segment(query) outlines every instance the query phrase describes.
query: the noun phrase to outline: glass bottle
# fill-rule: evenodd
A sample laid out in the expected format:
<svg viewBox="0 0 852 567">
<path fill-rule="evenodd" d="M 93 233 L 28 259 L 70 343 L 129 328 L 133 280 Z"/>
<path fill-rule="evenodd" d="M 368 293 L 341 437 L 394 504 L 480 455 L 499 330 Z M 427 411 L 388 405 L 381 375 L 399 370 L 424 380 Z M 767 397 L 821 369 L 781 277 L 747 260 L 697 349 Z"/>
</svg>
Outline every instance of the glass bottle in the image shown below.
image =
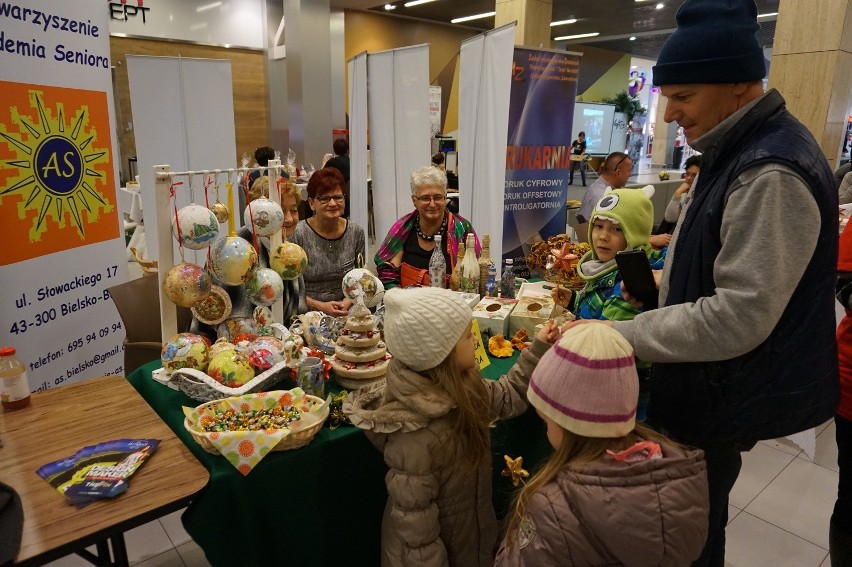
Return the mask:
<svg viewBox="0 0 852 567">
<path fill-rule="evenodd" d="M 24 408 L 30 404 L 31 399 L 26 368 L 24 364 L 16 355 L 15 347 L 0 348 L 0 404 L 4 410 L 12 410 Z"/>
<path fill-rule="evenodd" d="M 513 263 L 513 259 L 510 258 L 505 260 L 505 268 L 501 280 L 501 297 L 510 299 L 515 297 L 515 280 Z"/>
<path fill-rule="evenodd" d="M 466 252 L 463 264 L 462 263 L 459 291 L 469 293 L 479 293 L 479 266 L 475 248 L 475 238 L 473 234 L 468 234 L 466 242 Z"/>
<path fill-rule="evenodd" d="M 488 297 L 496 297 L 496 268 L 492 262 L 488 268 L 487 281 L 485 287 L 485 295 Z"/>
<path fill-rule="evenodd" d="M 429 263 L 429 270 L 430 286 L 444 288 L 446 285 L 446 262 L 443 254 L 442 243 L 442 239 L 441 235 L 435 235 L 434 239 L 435 245 Z"/>
<path fill-rule="evenodd" d="M 486 295 L 486 291 L 485 287 L 488 280 L 488 272 L 489 266 L 493 264 L 490 254 L 490 238 L 488 234 L 484 234 L 481 241 L 481 253 L 478 261 L 480 269 L 479 284 L 479 292 L 480 296 Z"/>
<path fill-rule="evenodd" d="M 458 251 L 456 263 L 451 273 L 450 280 L 450 289 L 454 291 L 459 291 L 461 272 L 461 268 L 466 252 L 465 243 L 461 240 L 458 245 Z"/>
</svg>

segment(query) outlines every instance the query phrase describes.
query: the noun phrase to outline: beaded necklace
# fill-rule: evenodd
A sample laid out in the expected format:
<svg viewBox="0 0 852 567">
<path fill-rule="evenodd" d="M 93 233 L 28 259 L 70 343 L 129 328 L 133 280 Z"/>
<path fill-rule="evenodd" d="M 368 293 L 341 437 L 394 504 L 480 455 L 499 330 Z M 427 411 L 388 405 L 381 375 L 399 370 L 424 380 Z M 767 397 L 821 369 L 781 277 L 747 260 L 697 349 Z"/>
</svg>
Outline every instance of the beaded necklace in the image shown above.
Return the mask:
<svg viewBox="0 0 852 567">
<path fill-rule="evenodd" d="M 435 235 L 436 234 L 443 234 L 447 228 L 448 216 L 446 211 L 445 211 L 440 229 L 434 234 L 428 236 L 423 233 L 420 227 L 420 217 L 419 213 L 416 213 L 415 218 L 415 222 L 414 226 L 417 234 L 420 238 L 426 241 L 434 241 Z"/>
</svg>

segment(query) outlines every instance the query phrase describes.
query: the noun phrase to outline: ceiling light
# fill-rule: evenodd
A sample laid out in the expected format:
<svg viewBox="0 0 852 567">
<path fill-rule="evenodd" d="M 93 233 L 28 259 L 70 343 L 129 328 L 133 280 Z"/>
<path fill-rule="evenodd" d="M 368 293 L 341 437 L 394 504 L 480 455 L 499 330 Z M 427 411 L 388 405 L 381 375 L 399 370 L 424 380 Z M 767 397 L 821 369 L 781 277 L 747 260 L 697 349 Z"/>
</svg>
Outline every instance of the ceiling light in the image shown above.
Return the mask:
<svg viewBox="0 0 852 567">
<path fill-rule="evenodd" d="M 410 7 L 435 1 L 436 0 L 413 0 L 408 2 L 407 2 L 403 5 L 406 7 Z"/>
<path fill-rule="evenodd" d="M 637 66 L 635 65 L 633 65 L 629 68 L 633 69 L 637 69 Z"/>
<path fill-rule="evenodd" d="M 778 15 L 778 12 L 774 12 L 770 13 L 758 14 L 757 18 L 762 18 L 776 16 Z"/>
<path fill-rule="evenodd" d="M 384 9 L 389 11 L 392 10 L 396 9 L 396 6 L 392 4 L 385 4 Z"/>
<path fill-rule="evenodd" d="M 659 10 L 665 7 L 663 3 L 659 3 L 654 7 L 658 10 Z"/>
<path fill-rule="evenodd" d="M 599 32 L 594 32 L 592 33 L 588 33 L 572 35 L 558 37 L 554 38 L 555 41 L 559 41 L 576 39 L 594 37 L 599 35 Z"/>
<path fill-rule="evenodd" d="M 569 19 L 558 21 L 551 22 L 550 25 L 551 27 L 563 25 L 572 24 L 577 22 L 577 18 L 573 18 Z"/>
<path fill-rule="evenodd" d="M 197 7 L 195 12 L 201 12 L 215 8 L 216 8 L 222 5 L 222 4 L 221 0 L 220 2 L 215 2 Z"/>
<path fill-rule="evenodd" d="M 636 36 L 632 36 L 628 39 L 631 41 L 635 41 L 637 39 Z"/>
<path fill-rule="evenodd" d="M 452 19 L 450 23 L 458 23 L 495 16 L 496 12 L 492 11 L 493 12 L 488 12 L 469 16 Z"/>
</svg>

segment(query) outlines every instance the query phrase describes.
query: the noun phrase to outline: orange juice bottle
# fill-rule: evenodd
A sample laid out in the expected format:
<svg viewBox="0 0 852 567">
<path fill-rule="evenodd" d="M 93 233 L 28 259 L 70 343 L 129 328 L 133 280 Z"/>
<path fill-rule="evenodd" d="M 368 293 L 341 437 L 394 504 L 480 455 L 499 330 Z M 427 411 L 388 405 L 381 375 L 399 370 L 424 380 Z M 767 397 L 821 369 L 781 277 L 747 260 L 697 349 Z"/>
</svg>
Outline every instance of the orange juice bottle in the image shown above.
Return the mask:
<svg viewBox="0 0 852 567">
<path fill-rule="evenodd" d="M 0 405 L 5 410 L 12 410 L 24 408 L 30 404 L 31 399 L 26 368 L 22 361 L 16 355 L 15 347 L 0 348 Z"/>
</svg>

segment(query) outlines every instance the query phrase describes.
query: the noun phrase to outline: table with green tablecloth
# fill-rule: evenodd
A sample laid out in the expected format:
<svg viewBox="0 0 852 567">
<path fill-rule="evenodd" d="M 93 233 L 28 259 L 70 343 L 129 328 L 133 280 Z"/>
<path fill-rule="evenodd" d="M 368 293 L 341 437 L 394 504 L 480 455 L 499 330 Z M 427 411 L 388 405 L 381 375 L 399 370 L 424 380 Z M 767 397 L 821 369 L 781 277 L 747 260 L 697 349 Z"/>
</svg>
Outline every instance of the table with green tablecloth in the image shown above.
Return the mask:
<svg viewBox="0 0 852 567">
<path fill-rule="evenodd" d="M 387 470 L 380 453 L 369 442 L 361 430 L 345 425 L 333 430 L 326 424 L 308 446 L 295 450 L 269 453 L 249 475 L 243 476 L 223 457 L 205 452 L 184 428 L 182 406 L 195 406 L 201 403 L 153 380 L 150 374 L 161 365 L 157 360 L 136 370 L 127 379 L 210 472 L 210 481 L 182 515 L 183 525 L 214 567 L 287 565 L 302 566 L 378 565 L 380 561 L 380 528 L 386 498 L 385 477 Z M 499 475 L 504 465 L 503 454 L 523 455 L 528 468 L 549 452 L 543 425 L 532 409 L 521 417 L 496 424 L 492 434 L 495 508 L 499 518 L 505 514 L 514 489 L 508 479 Z M 493 359 L 482 375 L 494 379 L 506 372 L 517 358 L 517 353 L 511 359 Z M 291 385 L 279 384 L 282 389 Z"/>
</svg>

